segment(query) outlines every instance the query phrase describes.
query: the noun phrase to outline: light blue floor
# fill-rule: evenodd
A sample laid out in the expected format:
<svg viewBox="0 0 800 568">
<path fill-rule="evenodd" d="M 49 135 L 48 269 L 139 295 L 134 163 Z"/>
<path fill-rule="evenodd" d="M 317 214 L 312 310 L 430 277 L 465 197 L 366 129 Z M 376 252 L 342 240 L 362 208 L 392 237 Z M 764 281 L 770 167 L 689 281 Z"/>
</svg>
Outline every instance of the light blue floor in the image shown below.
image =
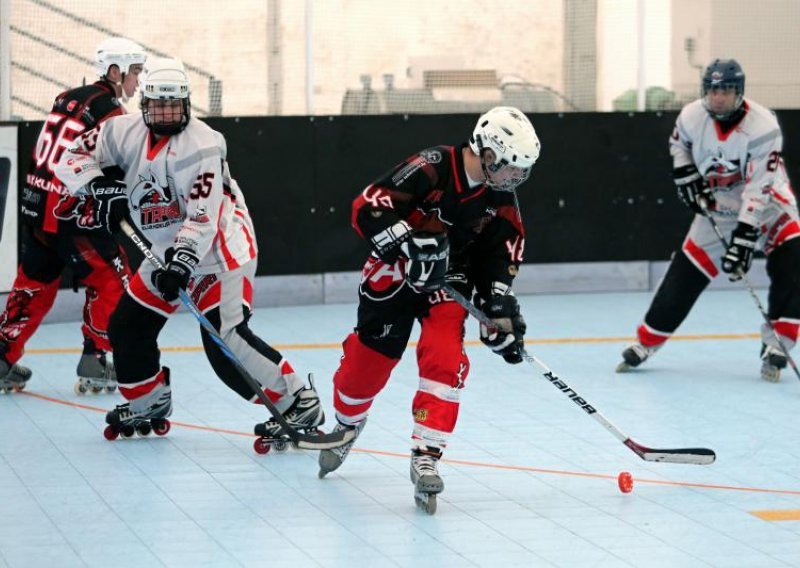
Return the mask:
<svg viewBox="0 0 800 568">
<path fill-rule="evenodd" d="M 23 360 L 35 371 L 28 390 L 33 395 L 0 396 L 0 566 L 443 566 L 732 566 L 800 566 L 800 521 L 767 521 L 750 514 L 755 510 L 800 510 L 800 382 L 789 372 L 778 385 L 759 380 L 758 339 L 703 338 L 672 341 L 638 373 L 614 374 L 620 352 L 646 309 L 650 294 L 524 296 L 521 301 L 529 329 L 529 349 L 620 428 L 642 444 L 658 447 L 708 446 L 719 454 L 712 466 L 657 464 L 640 460 L 526 364 L 510 366 L 479 344 L 467 347 L 473 366 L 462 400 L 460 420 L 441 469 L 446 485 L 434 517 L 415 509 L 408 473 L 410 402 L 418 380 L 411 349 L 371 411 L 370 422 L 344 467 L 324 480 L 317 479 L 316 453 L 296 451 L 260 456 L 252 451 L 251 427 L 266 416 L 263 408 L 243 402 L 216 379 L 201 351 L 166 351 L 164 361 L 172 367 L 175 408 L 172 431 L 164 438 L 105 441 L 102 410 L 120 402 L 119 394 L 78 397 L 72 392 L 78 353 L 30 352 Z M 269 343 L 294 346 L 283 350 L 298 371 L 314 371 L 331 420 L 331 377 L 341 355 L 338 345 L 355 322 L 353 304 L 257 310 L 252 327 Z M 753 334 L 761 319 L 745 291 L 707 292 L 678 335 Z M 28 346 L 32 351 L 71 348 L 78 344 L 78 325 L 73 323 L 44 326 Z M 184 312 L 174 317 L 163 332 L 162 346 L 199 347 L 196 322 Z M 620 471 L 632 472 L 636 484 L 631 494 L 620 493 L 615 478 Z M 225 433 L 179 426 L 176 422 L 232 431 Z M 467 340 L 477 339 L 477 325 L 470 323 Z"/>
</svg>

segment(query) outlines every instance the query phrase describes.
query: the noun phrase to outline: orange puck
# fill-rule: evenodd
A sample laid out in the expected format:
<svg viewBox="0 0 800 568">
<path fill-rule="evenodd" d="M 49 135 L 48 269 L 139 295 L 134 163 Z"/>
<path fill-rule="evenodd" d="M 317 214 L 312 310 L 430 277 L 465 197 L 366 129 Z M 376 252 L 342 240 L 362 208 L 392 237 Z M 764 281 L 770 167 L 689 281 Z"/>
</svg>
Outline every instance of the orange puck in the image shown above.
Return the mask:
<svg viewBox="0 0 800 568">
<path fill-rule="evenodd" d="M 633 479 L 632 475 L 628 472 L 621 472 L 618 477 L 618 484 L 620 491 L 624 493 L 628 493 L 632 492 L 633 488 Z"/>
</svg>

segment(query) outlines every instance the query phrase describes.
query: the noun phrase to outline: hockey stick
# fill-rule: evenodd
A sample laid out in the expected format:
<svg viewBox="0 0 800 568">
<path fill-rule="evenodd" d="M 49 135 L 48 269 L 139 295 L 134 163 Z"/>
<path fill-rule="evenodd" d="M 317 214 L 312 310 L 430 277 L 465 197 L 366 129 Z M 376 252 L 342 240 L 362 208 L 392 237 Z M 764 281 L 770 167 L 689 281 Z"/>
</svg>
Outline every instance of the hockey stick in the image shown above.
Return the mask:
<svg viewBox="0 0 800 568">
<path fill-rule="evenodd" d="M 781 352 L 786 358 L 797 377 L 800 381 L 800 371 L 795 362 L 784 345 L 777 333 L 757 294 L 748 279 L 744 271 L 738 269 L 737 274 L 744 284 L 753 299 L 756 306 L 768 328 L 774 337 Z M 705 200 L 701 199 L 699 203 L 701 208 L 723 246 L 726 250 L 729 245 L 719 226 L 710 214 Z"/>
<path fill-rule="evenodd" d="M 336 448 L 348 443 L 354 439 L 357 434 L 355 430 L 347 429 L 327 434 L 309 434 L 300 432 L 291 426 L 264 393 L 260 385 L 244 367 L 237 357 L 221 337 L 213 326 L 201 312 L 186 291 L 181 289 L 179 293 L 180 300 L 192 314 L 256 394 L 286 435 L 301 449 L 319 450 Z M 158 270 L 164 270 L 165 265 L 150 249 L 143 238 L 126 220 L 122 220 L 119 227 L 152 265 Z"/>
<path fill-rule="evenodd" d="M 716 455 L 713 450 L 705 448 L 656 449 L 647 447 L 635 441 L 620 430 L 559 377 L 552 372 L 541 360 L 522 349 L 521 354 L 525 361 L 539 368 L 546 379 L 574 402 L 583 410 L 637 455 L 645 461 L 684 464 L 708 465 L 715 461 Z M 484 313 L 462 295 L 446 283 L 443 288 L 452 298 L 482 324 L 491 330 L 498 330 L 497 325 Z"/>
</svg>

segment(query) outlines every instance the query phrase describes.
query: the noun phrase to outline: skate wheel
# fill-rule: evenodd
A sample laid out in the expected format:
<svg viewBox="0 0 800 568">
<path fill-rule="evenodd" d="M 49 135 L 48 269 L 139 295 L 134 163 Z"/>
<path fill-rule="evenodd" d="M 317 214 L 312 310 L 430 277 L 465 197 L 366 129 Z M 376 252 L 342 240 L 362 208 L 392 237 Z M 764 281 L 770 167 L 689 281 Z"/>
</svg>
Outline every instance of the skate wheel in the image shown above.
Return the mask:
<svg viewBox="0 0 800 568">
<path fill-rule="evenodd" d="M 111 393 L 115 392 L 117 388 L 116 385 L 112 385 L 110 386 L 106 386 L 105 389 L 107 393 Z"/>
<path fill-rule="evenodd" d="M 13 387 L 13 391 L 16 392 L 21 392 L 25 390 L 26 384 L 27 383 L 21 383 L 23 384 L 16 385 Z"/>
<path fill-rule="evenodd" d="M 277 440 L 273 443 L 274 449 L 278 452 L 285 452 L 287 449 L 288 445 L 286 441 L 284 440 Z"/>
<path fill-rule="evenodd" d="M 160 436 L 164 436 L 169 432 L 171 428 L 171 424 L 169 420 L 161 420 L 157 421 L 151 421 L 153 431 L 156 435 Z"/>
<path fill-rule="evenodd" d="M 264 455 L 268 454 L 271 448 L 270 443 L 266 442 L 260 437 L 255 439 L 253 446 L 254 450 L 257 454 Z"/>
<path fill-rule="evenodd" d="M 9 394 L 11 391 L 12 390 L 8 387 L 4 387 L 6 386 L 2 387 L 2 392 L 6 394 Z"/>
<path fill-rule="evenodd" d="M 415 497 L 415 501 L 418 507 L 422 509 L 426 513 L 429 515 L 433 515 L 436 511 L 437 507 L 437 494 L 416 494 Z"/>
<path fill-rule="evenodd" d="M 86 388 L 82 385 L 80 381 L 79 381 L 75 383 L 74 387 L 74 391 L 76 395 L 80 396 L 85 394 L 86 392 Z"/>
<path fill-rule="evenodd" d="M 114 441 L 118 438 L 119 434 L 113 427 L 109 425 L 104 429 L 103 434 L 106 440 L 110 441 Z"/>
<path fill-rule="evenodd" d="M 103 387 L 91 387 L 91 392 L 94 394 L 98 394 L 102 392 L 104 390 Z"/>
<path fill-rule="evenodd" d="M 135 427 L 132 425 L 125 425 L 127 426 L 123 426 L 120 433 L 123 438 L 129 438 L 133 437 L 136 431 Z"/>
<path fill-rule="evenodd" d="M 147 436 L 152 432 L 152 428 L 150 424 L 145 422 L 140 424 L 136 428 L 137 433 L 141 436 Z"/>
</svg>

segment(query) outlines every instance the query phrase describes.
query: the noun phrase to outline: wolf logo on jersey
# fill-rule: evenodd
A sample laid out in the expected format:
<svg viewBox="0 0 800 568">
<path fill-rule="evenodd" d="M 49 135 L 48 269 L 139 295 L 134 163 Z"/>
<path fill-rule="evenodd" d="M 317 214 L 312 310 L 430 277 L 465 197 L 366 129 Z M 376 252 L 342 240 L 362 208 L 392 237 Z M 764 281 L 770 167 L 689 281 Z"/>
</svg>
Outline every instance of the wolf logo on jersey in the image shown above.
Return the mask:
<svg viewBox="0 0 800 568">
<path fill-rule="evenodd" d="M 165 227 L 182 221 L 179 204 L 173 198 L 173 193 L 168 186 L 161 186 L 155 176 L 151 172 L 148 179 L 140 175 L 138 183 L 134 186 L 130 193 L 131 210 L 140 214 L 139 225 L 143 228 L 150 228 Z"/>
<path fill-rule="evenodd" d="M 720 147 L 715 155 L 711 155 L 705 160 L 701 162 L 698 169 L 705 177 L 709 186 L 714 189 L 725 191 L 729 190 L 744 180 L 741 171 L 741 161 L 738 159 L 726 159 Z"/>
</svg>

